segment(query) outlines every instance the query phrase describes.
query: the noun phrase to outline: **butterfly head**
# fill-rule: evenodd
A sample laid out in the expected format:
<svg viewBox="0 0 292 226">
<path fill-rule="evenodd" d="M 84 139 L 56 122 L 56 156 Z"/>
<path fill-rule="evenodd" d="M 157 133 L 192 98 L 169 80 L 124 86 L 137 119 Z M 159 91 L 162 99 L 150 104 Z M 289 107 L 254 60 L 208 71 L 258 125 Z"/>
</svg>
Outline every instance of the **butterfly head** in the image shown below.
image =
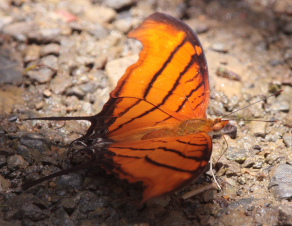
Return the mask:
<svg viewBox="0 0 292 226">
<path fill-rule="evenodd" d="M 212 127 L 214 132 L 219 131 L 225 127 L 229 122 L 229 120 L 222 120 L 221 118 L 217 118 L 213 120 L 213 125 Z"/>
</svg>

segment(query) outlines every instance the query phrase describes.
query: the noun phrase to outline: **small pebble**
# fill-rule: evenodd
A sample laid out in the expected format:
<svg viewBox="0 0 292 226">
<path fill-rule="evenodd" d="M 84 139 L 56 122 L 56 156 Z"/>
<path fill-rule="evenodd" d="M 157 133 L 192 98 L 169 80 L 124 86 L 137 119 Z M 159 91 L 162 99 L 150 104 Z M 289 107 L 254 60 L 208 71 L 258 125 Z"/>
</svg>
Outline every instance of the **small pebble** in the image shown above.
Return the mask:
<svg viewBox="0 0 292 226">
<path fill-rule="evenodd" d="M 38 110 L 42 109 L 44 105 L 44 101 L 41 101 L 39 102 L 35 105 L 36 110 L 37 109 Z"/>
<path fill-rule="evenodd" d="M 34 22 L 26 21 L 24 22 L 18 22 L 6 25 L 3 29 L 3 33 L 9 35 L 13 36 L 15 38 L 20 41 L 26 41 L 26 36 L 32 32 L 32 31 L 36 30 L 37 26 Z"/>
<path fill-rule="evenodd" d="M 69 198 L 64 198 L 61 200 L 61 204 L 62 206 L 68 214 L 72 214 L 73 212 L 76 208 L 76 199 L 72 197 L 67 197 Z"/>
<path fill-rule="evenodd" d="M 241 175 L 241 168 L 239 163 L 235 162 L 230 162 L 230 164 L 228 166 L 226 173 L 227 176 L 237 176 Z"/>
<path fill-rule="evenodd" d="M 261 123 L 254 121 L 253 121 L 249 124 L 251 129 L 252 134 L 258 137 L 265 137 L 266 133 L 266 123 Z"/>
<path fill-rule="evenodd" d="M 29 45 L 26 49 L 25 53 L 24 60 L 26 63 L 29 62 L 38 60 L 40 56 L 40 46 L 38 45 L 32 44 L 34 45 Z"/>
<path fill-rule="evenodd" d="M 40 152 L 44 152 L 49 150 L 50 148 L 50 143 L 44 136 L 37 134 L 31 133 L 27 133 L 23 135 L 22 135 L 20 140 L 20 144 L 24 145 L 25 146 L 30 149 L 35 149 L 39 151 Z"/>
<path fill-rule="evenodd" d="M 25 161 L 23 157 L 19 155 L 12 155 L 14 156 L 9 156 L 7 159 L 7 165 L 8 169 L 13 170 L 14 170 L 18 168 L 25 168 L 30 164 L 26 161 Z"/>
<path fill-rule="evenodd" d="M 133 0 L 117 0 L 119 1 L 115 0 L 105 0 L 104 3 L 107 6 L 116 10 L 123 9 L 121 8 L 127 7 L 134 4 L 137 1 Z"/>
<path fill-rule="evenodd" d="M 60 52 L 61 46 L 58 44 L 54 43 L 50 43 L 50 44 L 42 46 L 40 49 L 40 56 L 45 56 L 51 54 L 56 56 L 60 54 Z"/>
<path fill-rule="evenodd" d="M 235 148 L 230 147 L 230 149 L 229 147 L 226 153 L 226 158 L 230 160 L 235 161 L 239 163 L 243 163 L 249 155 L 249 151 L 245 149 L 241 149 Z"/>
<path fill-rule="evenodd" d="M 279 211 L 278 224 L 280 225 L 284 225 L 282 226 L 286 225 L 289 226 L 287 225 L 292 225 L 292 206 L 288 204 L 289 205 L 285 204 L 283 204 L 279 206 Z"/>
<path fill-rule="evenodd" d="M 292 198 L 292 176 L 291 178 L 292 172 L 292 166 L 287 164 L 283 164 L 281 165 L 275 166 L 271 172 L 270 175 L 271 180 L 269 184 L 269 188 L 273 194 L 276 199 L 280 201 L 284 199 L 289 200 Z"/>
<path fill-rule="evenodd" d="M 132 28 L 132 25 L 130 21 L 126 19 L 121 19 L 117 20 L 114 24 L 114 25 L 116 28 L 117 29 L 124 33 L 125 33 L 129 32 Z"/>
<path fill-rule="evenodd" d="M 86 93 L 79 87 L 77 86 L 73 86 L 75 87 L 70 88 L 66 91 L 66 95 L 73 95 L 79 98 L 80 99 L 82 99 L 85 95 Z"/>
<path fill-rule="evenodd" d="M 26 73 L 29 78 L 36 81 L 40 83 L 45 83 L 49 82 L 52 78 L 55 72 L 52 70 L 48 68 L 41 68 L 37 70 L 31 70 Z"/>
<path fill-rule="evenodd" d="M 23 76 L 21 72 L 21 70 L 18 65 L 18 63 L 16 63 L 10 60 L 8 56 L 2 55 L 0 50 L 0 64 L 1 72 L 0 81 L 0 85 L 3 84 L 7 84 L 18 85 L 22 84 L 23 80 Z M 6 66 L 9 65 L 9 67 Z"/>
<path fill-rule="evenodd" d="M 61 176 L 57 183 L 58 185 L 63 187 L 66 188 L 80 188 L 82 185 L 83 180 L 81 175 L 79 174 L 73 173 L 69 173 L 71 174 L 63 175 Z"/>
<path fill-rule="evenodd" d="M 94 6 L 87 9 L 85 15 L 85 18 L 83 19 L 96 23 L 104 23 L 112 21 L 116 16 L 117 13 L 112 9 L 108 7 L 98 6 Z"/>
<path fill-rule="evenodd" d="M 2 32 L 3 27 L 11 23 L 12 21 L 13 23 L 13 17 L 8 15 L 6 16 L 2 15 L 0 18 L 0 29 Z"/>
<path fill-rule="evenodd" d="M 226 53 L 228 52 L 228 50 L 227 46 L 222 43 L 214 43 L 211 48 L 213 48 L 211 49 L 217 52 Z"/>
<path fill-rule="evenodd" d="M 291 21 L 285 25 L 283 29 L 283 30 L 286 34 L 291 35 L 292 33 L 292 22 Z"/>
<path fill-rule="evenodd" d="M 90 26 L 89 27 L 88 32 L 91 34 L 98 40 L 102 39 L 108 36 L 109 34 L 109 30 L 105 27 L 102 25 L 98 23 L 94 24 Z"/>
<path fill-rule="evenodd" d="M 50 85 L 50 89 L 51 89 L 53 93 L 58 94 L 64 93 L 72 84 L 72 78 L 67 74 L 63 74 L 58 72 L 58 73 L 51 81 Z"/>
<path fill-rule="evenodd" d="M 43 64 L 45 68 L 46 66 L 53 70 L 57 70 L 58 68 L 58 58 L 56 56 L 52 55 L 47 55 L 49 56 L 45 56 L 41 58 L 40 63 L 42 66 Z"/>
<path fill-rule="evenodd" d="M 9 189 L 11 185 L 11 182 L 10 181 L 5 179 L 5 178 L 0 175 L 0 192 L 7 192 Z"/>
<path fill-rule="evenodd" d="M 78 209 L 83 213 L 88 213 L 93 211 L 97 209 L 97 208 L 106 207 L 110 204 L 108 202 L 106 198 L 107 197 L 98 197 L 94 194 L 92 192 L 86 191 L 81 194 L 80 200 L 78 204 Z"/>
<path fill-rule="evenodd" d="M 288 101 L 282 100 L 284 101 L 278 101 L 274 102 L 272 106 L 271 107 L 272 110 L 276 111 L 287 112 L 285 113 L 289 112 L 290 108 L 290 103 Z"/>
<path fill-rule="evenodd" d="M 59 39 L 62 33 L 62 32 L 61 28 L 42 28 L 44 29 L 40 29 L 32 31 L 28 33 L 28 37 L 31 41 L 36 42 L 42 43 L 55 42 L 59 42 Z"/>
<path fill-rule="evenodd" d="M 223 67 L 219 67 L 216 72 L 217 76 L 229 79 L 229 80 L 240 81 L 241 81 L 241 76 L 234 72 Z"/>
<path fill-rule="evenodd" d="M 45 97 L 49 97 L 53 94 L 52 93 L 49 89 L 45 89 L 43 92 L 43 94 Z"/>
<path fill-rule="evenodd" d="M 96 84 L 96 82 L 91 81 L 93 82 L 88 82 L 84 84 L 81 84 L 80 87 L 85 93 L 93 93 L 97 90 L 98 86 L 98 84 Z"/>
<path fill-rule="evenodd" d="M 285 133 L 283 136 L 283 140 L 285 144 L 288 148 L 291 148 L 292 146 L 292 134 L 290 133 Z"/>
</svg>

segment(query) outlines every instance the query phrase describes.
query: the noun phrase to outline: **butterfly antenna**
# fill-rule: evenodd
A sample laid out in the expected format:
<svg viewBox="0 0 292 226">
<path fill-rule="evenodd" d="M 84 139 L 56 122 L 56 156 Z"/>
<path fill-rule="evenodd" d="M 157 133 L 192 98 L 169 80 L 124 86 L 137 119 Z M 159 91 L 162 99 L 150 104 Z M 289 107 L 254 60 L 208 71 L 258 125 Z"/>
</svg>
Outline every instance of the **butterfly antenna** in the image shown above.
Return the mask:
<svg viewBox="0 0 292 226">
<path fill-rule="evenodd" d="M 279 90 L 281 91 L 278 91 L 264 98 L 253 103 L 241 108 L 234 111 L 221 117 L 221 118 L 225 118 L 239 111 L 249 107 L 262 101 L 264 101 L 269 98 L 273 96 L 276 96 L 282 92 L 284 90 Z M 244 120 L 247 121 L 256 121 L 254 120 Z M 268 122 L 276 122 L 274 121 L 265 121 Z"/>
</svg>

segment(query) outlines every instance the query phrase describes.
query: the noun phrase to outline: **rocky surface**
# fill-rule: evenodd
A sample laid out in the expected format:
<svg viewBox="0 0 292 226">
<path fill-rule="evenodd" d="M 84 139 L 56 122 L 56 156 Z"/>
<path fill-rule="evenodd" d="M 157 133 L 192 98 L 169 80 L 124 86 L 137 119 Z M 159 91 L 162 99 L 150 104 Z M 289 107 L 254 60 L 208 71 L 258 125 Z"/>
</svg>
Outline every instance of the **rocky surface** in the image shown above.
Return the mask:
<svg viewBox="0 0 292 226">
<path fill-rule="evenodd" d="M 88 226 L 97 225 L 292 225 L 291 185 L 292 145 L 291 141 L 292 113 L 292 35 L 292 5 L 290 0 L 272 1 L 222 1 L 181 1 L 148 1 L 116 0 L 96 1 L 84 0 L 38 1 L 0 0 L 0 166 L 0 225 L 73 225 Z M 19 189 L 23 182 L 40 178 L 70 167 L 72 163 L 67 156 L 68 143 L 84 134 L 88 126 L 86 122 L 23 121 L 24 118 L 43 116 L 76 116 L 97 114 L 108 99 L 108 94 L 127 65 L 134 62 L 141 48 L 140 44 L 126 37 L 127 33 L 142 22 L 145 17 L 156 11 L 162 11 L 181 18 L 197 32 L 206 53 L 210 74 L 211 90 L 210 117 L 221 117 L 235 110 L 257 101 L 272 93 L 282 89 L 282 93 L 228 116 L 227 119 L 235 119 L 225 131 L 228 136 L 214 138 L 213 162 L 215 175 L 223 189 L 205 191 L 200 195 L 186 199 L 180 198 L 184 193 L 210 183 L 212 178 L 209 171 L 196 181 L 174 194 L 152 200 L 142 206 L 136 205 L 142 193 L 140 185 L 132 185 L 106 173 L 98 167 L 68 174 L 42 183 L 26 191 Z M 274 123 L 254 121 L 250 122 L 243 119 L 278 120 Z"/>
</svg>

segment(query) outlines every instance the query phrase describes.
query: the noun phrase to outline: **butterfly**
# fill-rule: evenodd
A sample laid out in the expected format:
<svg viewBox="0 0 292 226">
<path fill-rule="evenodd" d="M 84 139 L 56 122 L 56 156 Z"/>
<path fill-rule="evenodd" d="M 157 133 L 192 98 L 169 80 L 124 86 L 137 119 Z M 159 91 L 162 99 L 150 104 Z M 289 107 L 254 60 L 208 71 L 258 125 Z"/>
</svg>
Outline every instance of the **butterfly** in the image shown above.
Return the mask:
<svg viewBox="0 0 292 226">
<path fill-rule="evenodd" d="M 228 120 L 216 119 L 207 119 L 206 112 L 210 97 L 210 91 L 207 65 L 203 50 L 198 38 L 191 28 L 181 21 L 171 16 L 158 12 L 151 15 L 137 28 L 131 31 L 128 36 L 138 40 L 143 44 L 143 48 L 136 63 L 128 67 L 125 73 L 121 78 L 100 113 L 93 116 L 83 117 L 58 117 L 38 118 L 49 120 L 89 120 L 91 124 L 85 135 L 69 144 L 71 149 L 79 151 L 92 152 L 95 157 L 95 161 L 109 172 L 131 183 L 142 182 L 144 188 L 142 203 L 152 198 L 173 192 L 197 178 L 204 170 L 208 164 L 212 151 L 212 140 L 208 133 L 222 129 L 228 124 Z"/>
</svg>

